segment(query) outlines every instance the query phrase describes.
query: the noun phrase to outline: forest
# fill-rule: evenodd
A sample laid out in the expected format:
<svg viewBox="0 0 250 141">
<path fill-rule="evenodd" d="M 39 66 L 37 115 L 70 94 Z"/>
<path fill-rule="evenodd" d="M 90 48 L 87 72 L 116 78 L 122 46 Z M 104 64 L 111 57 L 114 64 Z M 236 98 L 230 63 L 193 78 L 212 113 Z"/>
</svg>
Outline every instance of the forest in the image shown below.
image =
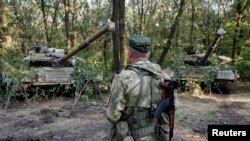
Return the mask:
<svg viewBox="0 0 250 141">
<path fill-rule="evenodd" d="M 97 74 L 102 74 L 105 81 L 109 81 L 113 73 L 118 73 L 127 65 L 127 41 L 131 35 L 142 34 L 149 37 L 152 41 L 151 54 L 150 61 L 160 64 L 162 68 L 170 68 L 176 72 L 180 77 L 182 72 L 178 72 L 179 68 L 184 66 L 185 55 L 205 53 L 212 43 L 218 29 L 224 29 L 226 34 L 214 50 L 210 56 L 228 56 L 231 60 L 230 65 L 234 67 L 237 74 L 237 80 L 246 81 L 250 79 L 249 44 L 249 0 L 219 0 L 215 1 L 209 0 L 200 1 L 196 0 L 175 0 L 171 1 L 157 0 L 142 0 L 112 1 L 98 0 L 94 1 L 84 0 L 80 1 L 76 0 L 71 1 L 67 0 L 33 0 L 29 1 L 21 0 L 2 0 L 0 5 L 1 9 L 0 21 L 1 37 L 0 47 L 1 65 L 1 71 L 8 72 L 10 76 L 14 76 L 12 81 L 18 84 L 28 68 L 20 59 L 26 57 L 33 46 L 39 45 L 50 48 L 64 49 L 66 53 L 71 49 L 77 46 L 109 21 L 115 22 L 116 26 L 112 34 L 107 34 L 96 41 L 89 47 L 76 55 L 82 58 L 87 62 L 78 66 L 90 71 L 82 75 L 84 77 L 91 77 Z M 212 61 L 213 65 L 217 65 L 216 61 Z M 14 53 L 16 59 L 12 58 Z"/>
<path fill-rule="evenodd" d="M 103 106 L 92 100 L 100 95 L 102 103 L 109 92 L 109 85 L 113 75 L 121 72 L 127 64 L 128 39 L 134 35 L 144 35 L 150 38 L 152 44 L 150 49 L 151 53 L 150 61 L 159 64 L 163 70 L 172 70 L 177 78 L 183 77 L 188 71 L 185 59 L 188 55 L 205 54 L 210 49 L 209 59 L 212 71 L 202 70 L 209 74 L 218 70 L 232 68 L 235 75 L 236 84 L 228 87 L 233 88 L 231 92 L 234 99 L 237 93 L 238 102 L 248 102 L 246 107 L 238 103 L 232 109 L 242 108 L 242 114 L 248 117 L 238 122 L 246 124 L 250 119 L 245 108 L 249 106 L 249 102 L 243 100 L 248 98 L 250 75 L 250 0 L 0 0 L 0 100 L 4 115 L 9 112 L 13 114 L 17 108 L 11 101 L 24 96 L 24 103 L 32 104 L 33 99 L 41 105 L 46 105 L 44 109 L 34 104 L 37 111 L 32 111 L 30 117 L 25 117 L 19 112 L 20 118 L 18 118 L 19 123 L 14 123 L 16 133 L 7 132 L 11 127 L 6 125 L 4 129 L 0 129 L 0 140 L 48 140 L 86 140 L 98 140 L 98 136 L 105 141 L 107 123 L 102 120 L 100 112 L 96 105 Z M 52 48 L 62 50 L 67 54 L 84 42 L 87 46 L 73 56 L 78 60 L 73 67 L 72 75 L 76 83 L 72 84 L 76 87 L 73 101 L 68 100 L 62 105 L 57 101 L 46 103 L 39 101 L 41 97 L 48 99 L 48 93 L 57 93 L 58 87 L 41 91 L 36 87 L 29 90 L 21 88 L 24 78 L 29 77 L 33 79 L 38 76 L 25 60 L 35 47 Z M 42 124 L 54 124 L 57 118 L 87 118 L 85 123 L 79 121 L 79 125 L 85 125 L 89 121 L 100 122 L 100 126 L 96 127 L 93 131 L 98 128 L 100 132 L 96 137 L 90 137 L 86 129 L 80 128 L 84 135 L 75 132 L 72 127 L 67 127 L 72 129 L 70 136 L 65 134 L 67 129 L 60 133 L 53 128 L 47 133 L 44 132 L 49 129 Z M 178 119 L 181 124 L 177 125 L 177 140 L 181 140 L 189 136 L 188 140 L 204 139 L 206 131 L 203 126 L 195 126 L 203 122 L 214 123 L 211 119 L 201 120 L 195 119 L 190 128 L 193 128 L 192 133 L 188 131 L 183 132 L 193 120 L 189 113 L 183 116 L 189 121 Z M 214 74 L 195 79 L 188 79 L 187 89 L 190 95 L 201 96 L 200 82 L 205 82 L 206 86 L 211 86 L 215 79 Z M 222 107 L 229 109 L 229 104 L 219 95 L 202 95 L 214 104 L 216 110 Z M 110 22 L 114 22 L 115 26 L 114 30 L 105 33 L 88 45 L 89 37 L 102 29 Z M 43 129 L 44 133 L 32 131 L 34 136 L 29 134 L 30 130 L 19 132 L 18 128 L 26 126 L 30 128 Z M 223 65 L 219 64 L 215 58 L 221 56 L 229 57 L 230 63 Z M 183 104 L 190 104 L 188 100 L 197 102 L 194 97 L 181 96 L 180 100 L 185 101 L 180 105 L 186 108 Z M 232 117 L 226 117 L 228 123 L 237 123 L 235 111 L 231 110 Z M 214 114 L 221 120 L 217 123 L 224 123 L 225 112 L 221 110 L 219 115 Z M 9 118 L 15 121 L 17 117 L 8 116 L 0 119 L 0 123 L 4 123 Z M 215 33 L 221 28 L 225 33 L 221 38 Z M 202 105 L 192 110 L 203 111 L 207 105 Z M 211 113 L 202 113 L 201 116 L 209 117 L 216 111 L 208 111 Z M 34 115 L 40 116 L 40 120 L 32 119 Z M 217 104 L 222 101 L 225 107 Z M 199 101 L 198 105 L 207 103 Z M 60 109 L 49 109 L 54 106 Z M 233 102 L 228 96 L 226 100 Z M 77 101 L 85 102 L 78 105 Z M 35 91 L 35 96 L 29 93 Z M 73 128 L 78 128 L 75 122 Z M 70 109 L 73 102 L 74 109 Z M 59 128 L 64 125 L 55 125 Z M 71 88 L 65 88 L 65 92 Z M 85 108 L 86 104 L 90 111 Z M 87 117 L 84 113 L 90 114 Z M 52 121 L 48 117 L 52 117 Z"/>
<path fill-rule="evenodd" d="M 200 71 L 205 72 L 200 79 L 188 79 L 189 85 L 194 85 L 195 89 L 197 88 L 197 83 L 203 82 L 208 85 L 214 82 L 214 72 L 233 68 L 235 78 L 229 80 L 236 80 L 240 82 L 246 82 L 250 80 L 250 41 L 249 36 L 250 32 L 249 19 L 249 0 L 182 0 L 173 0 L 169 1 L 161 0 L 126 0 L 122 1 L 116 0 L 111 1 L 107 0 L 32 0 L 28 1 L 24 0 L 0 0 L 0 47 L 1 85 L 8 85 L 8 90 L 1 95 L 1 101 L 8 101 L 20 88 L 24 79 L 28 77 L 32 80 L 37 77 L 36 70 L 31 67 L 23 58 L 30 56 L 30 52 L 37 46 L 47 49 L 50 48 L 61 50 L 66 54 L 83 43 L 87 39 L 110 21 L 115 22 L 115 29 L 94 40 L 91 44 L 73 55 L 81 62 L 74 65 L 74 69 L 73 78 L 76 83 L 77 91 L 81 93 L 80 85 L 87 80 L 93 80 L 98 77 L 101 78 L 102 82 L 108 84 L 111 80 L 113 74 L 118 73 L 127 66 L 127 59 L 128 39 L 133 35 L 145 35 L 152 40 L 150 61 L 158 64 L 165 70 L 171 70 L 170 73 L 175 72 L 174 77 L 178 80 L 185 77 L 194 77 L 198 74 L 191 73 L 187 76 L 185 76 L 189 70 L 186 63 L 187 56 L 191 56 L 208 53 L 206 55 L 210 63 Z M 221 57 L 227 57 L 230 61 L 225 65 L 221 65 L 216 58 Z M 219 38 L 216 33 L 220 28 L 226 34 Z M 93 92 L 89 86 L 89 93 Z M 11 76 L 5 79 L 4 75 Z M 198 62 L 190 62 L 196 65 Z M 52 69 L 51 65 L 46 65 Z"/>
<path fill-rule="evenodd" d="M 75 0 L 71 1 L 67 0 L 33 0 L 29 1 L 23 0 L 1 0 L 1 14 L 0 18 L 1 40 L 1 59 L 10 50 L 15 49 L 19 51 L 18 56 L 23 56 L 27 55 L 29 48 L 34 44 L 41 44 L 47 47 L 60 48 L 68 50 L 76 46 L 101 27 L 109 20 L 113 21 L 117 24 L 115 32 L 106 35 L 95 42 L 86 50 L 82 51 L 79 55 L 87 61 L 91 67 L 104 72 L 119 72 L 126 64 L 127 39 L 132 35 L 141 34 L 148 36 L 152 41 L 152 54 L 151 61 L 160 63 L 163 68 L 170 65 L 179 67 L 185 54 L 194 52 L 199 53 L 206 51 L 206 47 L 211 44 L 217 30 L 222 27 L 227 33 L 215 51 L 216 55 L 223 55 L 231 57 L 234 65 L 236 65 L 240 74 L 240 78 L 245 79 L 249 78 L 249 17 L 249 0 L 204 0 L 200 1 L 196 0 L 174 0 L 170 1 L 158 0 L 134 0 L 120 1 L 116 0 L 112 1 L 104 0 Z"/>
</svg>

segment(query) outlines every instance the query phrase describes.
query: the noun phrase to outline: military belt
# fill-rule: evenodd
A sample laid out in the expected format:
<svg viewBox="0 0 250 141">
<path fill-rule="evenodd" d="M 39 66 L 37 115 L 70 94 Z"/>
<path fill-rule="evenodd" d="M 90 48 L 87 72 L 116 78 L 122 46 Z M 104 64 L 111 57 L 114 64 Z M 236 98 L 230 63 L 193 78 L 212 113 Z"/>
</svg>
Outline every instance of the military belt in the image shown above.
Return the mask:
<svg viewBox="0 0 250 141">
<path fill-rule="evenodd" d="M 139 121 L 133 124 L 133 129 L 136 129 L 144 127 L 149 126 L 150 122 L 150 119 L 145 119 L 140 121 Z"/>
<path fill-rule="evenodd" d="M 131 130 L 132 136 L 138 138 L 138 137 L 142 137 L 155 133 L 155 126 L 147 126 L 147 127 L 134 130 Z"/>
<path fill-rule="evenodd" d="M 136 115 L 134 115 L 134 119 L 139 120 L 143 120 L 150 117 L 150 113 L 149 110 L 143 110 L 145 111 L 136 112 L 135 111 Z"/>
</svg>

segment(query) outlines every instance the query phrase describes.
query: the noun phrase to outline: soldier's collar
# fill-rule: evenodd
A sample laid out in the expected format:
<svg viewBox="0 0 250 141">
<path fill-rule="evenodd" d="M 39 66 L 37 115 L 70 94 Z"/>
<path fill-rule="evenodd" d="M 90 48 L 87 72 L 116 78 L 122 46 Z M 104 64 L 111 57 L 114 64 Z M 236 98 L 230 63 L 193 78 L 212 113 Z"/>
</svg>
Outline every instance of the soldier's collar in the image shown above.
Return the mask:
<svg viewBox="0 0 250 141">
<path fill-rule="evenodd" d="M 133 64 L 139 64 L 150 63 L 150 61 L 146 60 L 148 61 L 138 61 Z"/>
</svg>

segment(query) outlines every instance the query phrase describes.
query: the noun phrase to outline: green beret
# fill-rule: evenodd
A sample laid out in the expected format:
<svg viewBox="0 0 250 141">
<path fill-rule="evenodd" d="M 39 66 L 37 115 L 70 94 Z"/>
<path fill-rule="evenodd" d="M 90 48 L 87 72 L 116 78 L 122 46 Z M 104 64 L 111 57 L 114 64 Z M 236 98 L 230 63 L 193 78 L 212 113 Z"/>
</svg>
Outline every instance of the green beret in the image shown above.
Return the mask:
<svg viewBox="0 0 250 141">
<path fill-rule="evenodd" d="M 136 35 L 132 36 L 129 40 L 129 46 L 133 49 L 140 52 L 145 53 L 147 53 L 149 50 L 149 46 L 150 48 L 151 43 L 150 39 L 142 35 Z"/>
</svg>

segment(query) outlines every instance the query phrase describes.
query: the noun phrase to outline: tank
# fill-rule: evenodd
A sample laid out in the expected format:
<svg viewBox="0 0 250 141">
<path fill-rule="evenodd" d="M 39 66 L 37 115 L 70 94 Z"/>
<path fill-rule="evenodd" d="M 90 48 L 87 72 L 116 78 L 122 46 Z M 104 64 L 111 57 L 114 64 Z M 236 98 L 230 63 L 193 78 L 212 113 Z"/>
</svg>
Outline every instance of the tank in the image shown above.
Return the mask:
<svg viewBox="0 0 250 141">
<path fill-rule="evenodd" d="M 180 68 L 180 76 L 178 79 L 182 81 L 186 81 L 191 79 L 199 79 L 203 80 L 210 79 L 211 82 L 212 80 L 212 89 L 217 93 L 229 93 L 230 87 L 231 87 L 231 83 L 235 81 L 237 77 L 236 73 L 236 69 L 231 65 L 232 59 L 229 57 L 225 56 L 221 56 L 211 55 L 215 52 L 214 51 L 225 34 L 227 32 L 220 28 L 217 32 L 215 37 L 213 41 L 205 53 L 197 54 L 186 55 L 184 59 L 184 63 L 185 65 Z M 206 84 L 206 82 L 202 81 L 201 83 L 201 87 L 204 88 Z"/>
<path fill-rule="evenodd" d="M 67 54 L 64 53 L 66 52 L 62 49 L 50 48 L 46 48 L 42 46 L 38 45 L 33 46 L 31 51 L 30 51 L 28 56 L 24 58 L 24 61 L 28 62 L 29 66 L 30 73 L 30 77 L 25 77 L 25 78 L 21 80 L 22 84 L 22 87 L 26 89 L 27 87 L 34 86 L 36 87 L 62 85 L 69 85 L 74 83 L 74 81 L 71 75 L 73 73 L 74 69 L 74 65 L 75 59 L 72 59 L 73 56 L 90 45 L 93 41 L 97 39 L 104 34 L 109 31 L 110 31 L 114 30 L 115 24 L 112 22 L 108 22 L 108 23 L 76 47 L 70 50 L 69 50 Z"/>
<path fill-rule="evenodd" d="M 51 85 L 55 85 L 59 84 L 64 85 L 72 84 L 73 83 L 73 79 L 71 77 L 72 72 L 73 74 L 74 68 L 74 60 L 70 59 L 66 60 L 64 64 L 60 65 L 55 65 L 54 62 L 55 60 L 65 56 L 65 53 L 63 49 L 50 48 L 46 48 L 42 46 L 36 45 L 34 46 L 33 46 L 31 51 L 30 51 L 28 56 L 24 58 L 24 61 L 28 63 L 30 72 L 30 77 L 25 77 L 21 82 L 25 85 L 42 86 Z"/>
</svg>

